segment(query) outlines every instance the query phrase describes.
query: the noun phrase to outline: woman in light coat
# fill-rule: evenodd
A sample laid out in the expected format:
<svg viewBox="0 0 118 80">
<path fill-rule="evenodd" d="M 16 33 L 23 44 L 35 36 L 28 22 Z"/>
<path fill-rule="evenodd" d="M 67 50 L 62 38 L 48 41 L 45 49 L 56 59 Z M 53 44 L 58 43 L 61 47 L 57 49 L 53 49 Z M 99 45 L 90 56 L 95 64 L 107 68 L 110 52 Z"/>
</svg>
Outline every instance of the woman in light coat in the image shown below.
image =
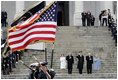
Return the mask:
<svg viewBox="0 0 118 80">
<path fill-rule="evenodd" d="M 67 64 L 66 59 L 64 56 L 64 54 L 61 54 L 60 61 L 60 69 L 66 69 Z"/>
</svg>

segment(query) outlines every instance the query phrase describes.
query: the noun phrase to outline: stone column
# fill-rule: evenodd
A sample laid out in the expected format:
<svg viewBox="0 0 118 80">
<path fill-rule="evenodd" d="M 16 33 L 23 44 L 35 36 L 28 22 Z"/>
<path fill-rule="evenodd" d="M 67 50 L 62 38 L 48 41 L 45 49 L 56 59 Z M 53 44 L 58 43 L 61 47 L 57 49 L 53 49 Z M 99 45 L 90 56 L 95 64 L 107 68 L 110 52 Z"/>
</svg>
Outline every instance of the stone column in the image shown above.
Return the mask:
<svg viewBox="0 0 118 80">
<path fill-rule="evenodd" d="M 100 10 L 105 10 L 106 8 L 106 10 L 110 9 L 112 14 L 113 12 L 113 1 L 100 1 Z"/>
<path fill-rule="evenodd" d="M 83 11 L 83 1 L 75 1 L 75 5 L 74 18 L 74 26 L 82 26 L 81 15 L 81 14 Z"/>
<path fill-rule="evenodd" d="M 74 18 L 74 13 L 75 9 L 74 11 L 75 7 L 74 9 L 75 5 L 75 1 L 69 1 L 69 26 L 74 26 L 74 23 L 73 18 L 74 20 L 73 16 Z"/>
<path fill-rule="evenodd" d="M 24 12 L 23 13 L 24 7 L 24 1 L 16 1 L 16 13 L 14 17 L 14 18 L 18 18 L 17 17 L 22 15 Z"/>
</svg>

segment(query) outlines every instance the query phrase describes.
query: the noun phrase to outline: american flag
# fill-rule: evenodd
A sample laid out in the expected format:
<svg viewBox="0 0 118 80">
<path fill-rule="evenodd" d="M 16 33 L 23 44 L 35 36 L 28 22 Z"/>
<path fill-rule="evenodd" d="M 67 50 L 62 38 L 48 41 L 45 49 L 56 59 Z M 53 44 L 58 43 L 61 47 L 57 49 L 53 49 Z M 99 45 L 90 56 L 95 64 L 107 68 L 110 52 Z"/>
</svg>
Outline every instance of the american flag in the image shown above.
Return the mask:
<svg viewBox="0 0 118 80">
<path fill-rule="evenodd" d="M 13 51 L 21 50 L 26 48 L 27 45 L 33 41 L 38 41 L 36 40 L 47 42 L 53 42 L 55 41 L 55 37 L 57 22 L 57 2 L 53 2 L 53 3 L 49 5 L 40 11 L 35 14 L 36 15 L 38 15 L 39 16 L 37 20 L 35 20 L 34 24 L 30 25 L 31 26 L 27 25 L 25 25 L 31 22 L 32 20 L 33 19 L 37 19 L 35 18 L 30 18 L 32 19 L 30 20 L 28 20 L 22 23 L 18 26 L 17 26 L 15 30 L 11 29 L 9 30 L 8 39 L 8 44 L 9 46 L 12 50 Z"/>
</svg>

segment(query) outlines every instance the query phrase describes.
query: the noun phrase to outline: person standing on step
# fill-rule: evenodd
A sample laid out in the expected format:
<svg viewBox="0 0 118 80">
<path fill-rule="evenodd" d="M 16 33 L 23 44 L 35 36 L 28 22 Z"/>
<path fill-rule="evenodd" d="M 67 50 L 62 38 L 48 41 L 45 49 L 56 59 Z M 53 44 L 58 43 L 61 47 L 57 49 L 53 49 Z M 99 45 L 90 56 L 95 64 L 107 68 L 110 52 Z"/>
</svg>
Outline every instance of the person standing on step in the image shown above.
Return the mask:
<svg viewBox="0 0 118 80">
<path fill-rule="evenodd" d="M 9 66 L 10 63 L 9 54 L 6 58 L 6 74 L 9 75 L 10 73 L 10 64 Z"/>
<path fill-rule="evenodd" d="M 92 14 L 91 17 L 91 26 L 94 26 L 95 18 Z"/>
<path fill-rule="evenodd" d="M 84 56 L 82 55 L 82 51 L 80 51 L 78 56 L 75 57 L 78 59 L 77 69 L 78 68 L 80 74 L 82 74 L 84 62 Z"/>
<path fill-rule="evenodd" d="M 14 52 L 16 59 L 16 63 L 18 63 L 19 59 L 19 52 L 18 51 L 14 51 Z"/>
<path fill-rule="evenodd" d="M 68 74 L 72 74 L 73 65 L 74 63 L 74 59 L 71 53 L 70 52 L 68 56 L 66 56 L 67 63 L 68 73 Z"/>
<path fill-rule="evenodd" d="M 12 64 L 12 59 L 13 55 L 12 57 L 12 51 L 11 50 L 8 52 L 9 56 L 9 68 L 10 72 L 12 72 L 12 68 L 13 62 Z"/>
<path fill-rule="evenodd" d="M 7 12 L 6 11 L 2 11 L 1 16 L 1 18 L 2 26 L 5 27 L 7 26 Z"/>
<path fill-rule="evenodd" d="M 100 59 L 97 55 L 93 57 L 93 66 L 92 64 L 93 70 L 98 71 L 100 70 L 101 63 Z"/>
<path fill-rule="evenodd" d="M 88 56 L 86 56 L 87 66 L 87 72 L 88 74 L 92 74 L 92 68 L 93 60 L 93 56 L 91 56 L 91 53 L 88 53 Z"/>
<path fill-rule="evenodd" d="M 108 15 L 106 10 L 104 10 L 102 17 L 102 26 L 104 26 L 104 22 L 105 23 L 107 27 L 107 23 Z"/>
<path fill-rule="evenodd" d="M 101 25 L 102 20 L 101 22 L 102 18 L 101 20 L 103 12 L 104 11 L 101 11 L 101 13 L 99 15 L 100 27 Z"/>
<path fill-rule="evenodd" d="M 7 25 L 7 12 L 5 10 L 4 15 L 4 22 L 6 28 Z"/>
<path fill-rule="evenodd" d="M 86 12 L 83 12 L 81 13 L 82 17 L 82 26 L 86 26 Z"/>
<path fill-rule="evenodd" d="M 87 22 L 87 26 L 90 26 L 91 22 L 91 12 L 89 10 L 86 14 Z"/>
<path fill-rule="evenodd" d="M 108 28 L 110 28 L 111 24 L 112 17 L 111 14 L 110 9 L 108 9 Z"/>
<path fill-rule="evenodd" d="M 2 11 L 1 14 L 1 22 L 3 28 L 4 25 L 4 11 Z"/>
<path fill-rule="evenodd" d="M 6 58 L 2 57 L 2 63 L 1 61 L 2 65 L 2 71 L 3 75 L 6 75 L 7 74 L 6 67 L 7 69 L 7 65 Z"/>
<path fill-rule="evenodd" d="M 61 70 L 66 69 L 66 65 L 67 67 L 66 63 L 67 65 L 66 58 L 65 59 L 64 54 L 61 54 L 60 61 L 60 69 L 63 69 Z"/>
</svg>

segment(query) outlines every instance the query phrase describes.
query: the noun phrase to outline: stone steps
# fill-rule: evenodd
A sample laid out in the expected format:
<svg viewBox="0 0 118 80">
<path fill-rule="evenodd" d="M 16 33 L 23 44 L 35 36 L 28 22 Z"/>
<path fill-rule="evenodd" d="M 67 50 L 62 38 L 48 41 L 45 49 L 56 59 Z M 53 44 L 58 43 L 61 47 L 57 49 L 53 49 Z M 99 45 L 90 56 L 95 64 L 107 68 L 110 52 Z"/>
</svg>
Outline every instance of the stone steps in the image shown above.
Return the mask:
<svg viewBox="0 0 118 80">
<path fill-rule="evenodd" d="M 55 79 L 77 79 L 82 78 L 82 79 L 86 78 L 87 79 L 94 78 L 98 79 L 111 78 L 117 78 L 117 49 L 114 44 L 114 41 L 112 40 L 111 33 L 109 32 L 107 27 L 97 27 L 99 28 L 91 27 L 70 27 L 64 26 L 66 27 L 59 27 L 59 28 L 56 34 L 56 38 L 54 54 L 53 63 L 53 68 L 56 72 L 57 73 L 55 77 Z M 78 74 L 77 63 L 75 57 L 80 50 L 84 51 L 83 52 L 83 55 L 86 56 L 88 52 L 90 52 L 94 55 L 93 56 L 97 54 L 98 56 L 101 60 L 101 67 L 99 71 L 93 71 L 93 74 L 87 74 L 86 71 L 86 62 L 85 62 L 83 70 L 83 74 L 82 75 Z M 74 62 L 75 62 L 73 66 L 73 74 L 67 74 L 67 69 L 62 71 L 61 69 L 60 71 L 60 61 L 59 59 L 61 54 L 65 54 L 65 56 L 69 53 L 67 52 L 72 52 L 75 60 Z M 1 77 L 4 79 L 24 79 L 28 78 L 29 70 L 28 68 L 27 68 L 19 62 L 17 65 L 17 67 L 11 75 L 2 75 Z M 32 50 L 27 50 L 29 51 L 25 52 L 23 58 L 22 56 L 22 61 L 23 61 L 28 65 L 32 63 L 36 62 L 32 56 L 36 56 L 40 62 L 45 60 L 45 56 L 44 52 Z M 51 50 L 52 43 L 47 43 L 47 48 L 48 56 L 47 54 L 48 64 L 49 62 L 48 66 L 50 69 L 51 54 L 52 48 Z"/>
<path fill-rule="evenodd" d="M 53 79 L 82 79 L 80 78 L 85 79 L 92 79 L 92 78 L 96 79 L 94 78 L 99 79 L 106 79 L 107 78 L 111 79 L 118 78 L 116 76 L 118 75 L 115 73 L 94 73 L 90 74 L 84 73 L 80 75 L 81 74 L 71 74 L 63 73 L 61 74 L 56 74 L 55 78 Z M 28 79 L 28 74 L 17 74 L 19 75 L 15 74 L 17 75 L 14 74 L 12 75 L 7 76 L 9 75 L 2 75 L 2 79 Z"/>
<path fill-rule="evenodd" d="M 70 74 L 72 75 L 66 74 L 56 74 L 58 75 L 54 78 L 57 79 L 82 79 L 80 78 L 85 79 L 90 79 L 95 78 L 93 79 L 97 78 L 95 79 L 99 78 L 99 79 L 112 78 L 113 79 L 114 77 L 115 79 L 117 74 L 115 73 L 111 74 L 113 73 L 97 73 L 93 74 L 95 73 L 91 74 L 88 74 L 84 73 L 86 74 L 83 73 L 82 75 L 78 74 Z"/>
<path fill-rule="evenodd" d="M 14 74 L 21 74 L 21 73 L 25 74 L 29 74 L 30 70 L 28 69 L 21 69 L 17 70 L 12 70 L 15 72 L 12 72 L 12 76 Z M 109 72 L 113 73 L 117 73 L 117 71 L 112 71 L 115 69 L 108 69 L 106 70 L 102 71 L 104 70 L 96 71 L 94 70 L 91 72 L 96 73 L 109 73 Z M 63 70 L 58 69 L 60 68 L 56 69 L 54 67 L 54 71 L 55 70 L 57 74 L 62 73 L 67 73 L 67 69 L 62 71 Z M 78 70 L 79 69 L 73 69 L 72 73 L 73 71 L 73 75 L 75 73 L 79 73 Z M 86 69 L 83 69 L 83 72 L 86 73 L 87 73 Z M 108 72 L 108 70 L 109 70 L 109 71 Z"/>
</svg>

